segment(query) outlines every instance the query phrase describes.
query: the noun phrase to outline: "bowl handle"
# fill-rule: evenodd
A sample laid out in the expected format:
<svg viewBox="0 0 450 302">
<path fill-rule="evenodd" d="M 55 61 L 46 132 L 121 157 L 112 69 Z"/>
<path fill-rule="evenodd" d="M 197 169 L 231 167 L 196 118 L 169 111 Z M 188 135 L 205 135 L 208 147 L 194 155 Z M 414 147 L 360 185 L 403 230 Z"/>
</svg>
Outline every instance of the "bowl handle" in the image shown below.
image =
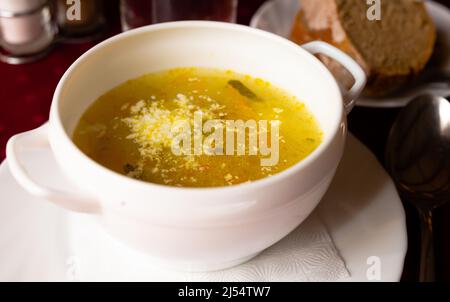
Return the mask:
<svg viewBox="0 0 450 302">
<path fill-rule="evenodd" d="M 42 148 L 48 148 L 50 151 L 50 145 L 48 139 L 48 130 L 49 126 L 47 122 L 41 127 L 31 131 L 16 135 L 9 140 L 6 147 L 8 165 L 14 178 L 22 187 L 32 195 L 46 199 L 55 204 L 72 211 L 83 213 L 88 213 L 92 214 L 99 213 L 101 208 L 99 202 L 90 197 L 85 196 L 73 193 L 64 192 L 49 188 L 41 185 L 31 178 L 26 169 L 22 163 L 19 149 Z"/>
<path fill-rule="evenodd" d="M 367 80 L 366 74 L 359 64 L 348 55 L 339 49 L 327 43 L 319 41 L 312 42 L 301 45 L 304 49 L 313 54 L 323 54 L 339 62 L 343 66 L 350 72 L 354 79 L 354 83 L 352 87 L 348 91 L 344 93 L 344 106 L 348 115 L 353 108 L 356 102 L 356 100 L 362 92 L 366 84 Z"/>
</svg>

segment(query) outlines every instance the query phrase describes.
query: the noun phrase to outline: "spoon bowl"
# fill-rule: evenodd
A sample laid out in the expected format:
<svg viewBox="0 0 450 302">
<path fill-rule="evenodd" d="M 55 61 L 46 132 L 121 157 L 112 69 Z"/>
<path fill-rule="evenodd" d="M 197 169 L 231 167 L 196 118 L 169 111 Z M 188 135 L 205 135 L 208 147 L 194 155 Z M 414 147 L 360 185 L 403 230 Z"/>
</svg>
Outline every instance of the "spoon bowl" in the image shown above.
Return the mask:
<svg viewBox="0 0 450 302">
<path fill-rule="evenodd" d="M 422 224 L 422 253 L 420 281 L 434 281 L 434 258 L 432 228 L 432 211 L 450 200 L 450 104 L 445 98 L 429 95 L 424 95 L 416 98 L 405 107 L 395 122 L 388 139 L 386 153 L 386 165 L 403 199 L 411 203 L 418 209 Z"/>
</svg>

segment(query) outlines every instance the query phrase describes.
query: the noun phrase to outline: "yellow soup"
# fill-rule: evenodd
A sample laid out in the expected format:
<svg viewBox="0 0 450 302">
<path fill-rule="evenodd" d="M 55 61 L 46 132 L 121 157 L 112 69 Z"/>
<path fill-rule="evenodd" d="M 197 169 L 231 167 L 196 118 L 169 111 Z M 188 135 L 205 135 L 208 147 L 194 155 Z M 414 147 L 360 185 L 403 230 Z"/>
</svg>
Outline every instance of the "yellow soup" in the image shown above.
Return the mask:
<svg viewBox="0 0 450 302">
<path fill-rule="evenodd" d="M 322 133 L 315 118 L 297 98 L 263 80 L 229 71 L 203 68 L 181 68 L 146 75 L 129 81 L 103 95 L 85 112 L 75 130 L 73 138 L 77 146 L 92 159 L 111 170 L 146 182 L 183 187 L 213 187 L 233 185 L 256 180 L 278 173 L 294 165 L 306 157 L 321 144 Z"/>
</svg>

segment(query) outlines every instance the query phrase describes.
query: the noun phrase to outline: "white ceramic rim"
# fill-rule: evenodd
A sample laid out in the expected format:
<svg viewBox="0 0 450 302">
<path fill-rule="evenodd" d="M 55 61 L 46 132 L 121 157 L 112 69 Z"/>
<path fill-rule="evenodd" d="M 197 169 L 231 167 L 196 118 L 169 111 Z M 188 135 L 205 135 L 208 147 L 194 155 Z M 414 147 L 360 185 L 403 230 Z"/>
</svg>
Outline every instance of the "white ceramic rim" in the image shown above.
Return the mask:
<svg viewBox="0 0 450 302">
<path fill-rule="evenodd" d="M 103 173 L 106 173 L 118 180 L 130 182 L 130 184 L 142 186 L 152 186 L 162 190 L 191 193 L 230 193 L 245 189 L 257 189 L 287 178 L 307 166 L 311 164 L 329 148 L 334 138 L 339 134 L 345 115 L 342 95 L 335 79 L 327 68 L 316 57 L 293 42 L 277 35 L 261 30 L 242 25 L 222 22 L 208 21 L 180 21 L 176 22 L 170 22 L 147 26 L 125 32 L 108 39 L 90 49 L 74 62 L 65 73 L 58 84 L 54 94 L 50 114 L 50 128 L 58 127 L 50 131 L 57 130 L 59 137 L 63 137 L 69 142 L 71 150 L 81 157 L 86 164 L 93 164 L 92 167 Z M 319 147 L 304 159 L 291 167 L 281 172 L 274 175 L 247 183 L 243 183 L 231 186 L 217 187 L 202 187 L 198 188 L 169 186 L 152 183 L 134 179 L 113 171 L 103 166 L 87 156 L 75 144 L 71 136 L 67 132 L 60 118 L 60 109 L 59 104 L 64 86 L 70 79 L 73 72 L 80 64 L 89 59 L 90 55 L 101 49 L 125 39 L 132 35 L 162 30 L 179 28 L 180 27 L 203 28 L 208 27 L 212 29 L 224 29 L 232 31 L 241 32 L 257 35 L 274 43 L 282 44 L 287 48 L 309 58 L 323 72 L 324 82 L 328 82 L 330 89 L 334 90 L 335 98 L 329 102 L 336 102 L 336 112 L 332 130 L 324 135 L 324 139 Z"/>
</svg>

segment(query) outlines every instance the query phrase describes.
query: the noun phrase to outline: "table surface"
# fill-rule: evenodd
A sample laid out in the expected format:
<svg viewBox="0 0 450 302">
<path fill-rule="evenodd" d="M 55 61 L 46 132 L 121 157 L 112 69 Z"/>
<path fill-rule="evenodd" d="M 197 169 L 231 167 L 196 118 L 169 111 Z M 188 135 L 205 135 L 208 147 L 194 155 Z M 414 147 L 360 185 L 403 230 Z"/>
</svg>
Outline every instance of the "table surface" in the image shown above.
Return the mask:
<svg viewBox="0 0 450 302">
<path fill-rule="evenodd" d="M 89 43 L 58 45 L 45 59 L 27 65 L 15 66 L 0 63 L 0 100 L 1 104 L 0 117 L 0 161 L 4 159 L 6 142 L 12 135 L 38 127 L 47 120 L 53 93 L 59 80 L 65 71 L 79 56 L 99 41 Z M 399 113 L 401 109 L 375 109 L 356 107 L 349 116 L 349 127 L 353 134 L 374 152 L 382 164 L 384 161 L 384 150 L 388 134 L 395 119 Z M 435 219 L 436 268 L 438 280 L 450 281 L 450 259 L 444 255 L 450 255 L 450 205 L 436 210 Z M 404 281 L 417 281 L 420 247 L 420 230 L 418 215 L 413 207 L 404 202 L 407 218 L 409 246 L 402 279 Z M 239 15 L 238 22 L 242 24 L 249 24 L 251 17 L 264 0 L 241 0 L 239 7 Z M 107 5 L 106 12 L 110 27 L 105 37 L 119 32 L 119 25 L 118 0 L 106 1 Z M 441 2 L 448 5 L 446 0 L 439 0 Z"/>
</svg>

